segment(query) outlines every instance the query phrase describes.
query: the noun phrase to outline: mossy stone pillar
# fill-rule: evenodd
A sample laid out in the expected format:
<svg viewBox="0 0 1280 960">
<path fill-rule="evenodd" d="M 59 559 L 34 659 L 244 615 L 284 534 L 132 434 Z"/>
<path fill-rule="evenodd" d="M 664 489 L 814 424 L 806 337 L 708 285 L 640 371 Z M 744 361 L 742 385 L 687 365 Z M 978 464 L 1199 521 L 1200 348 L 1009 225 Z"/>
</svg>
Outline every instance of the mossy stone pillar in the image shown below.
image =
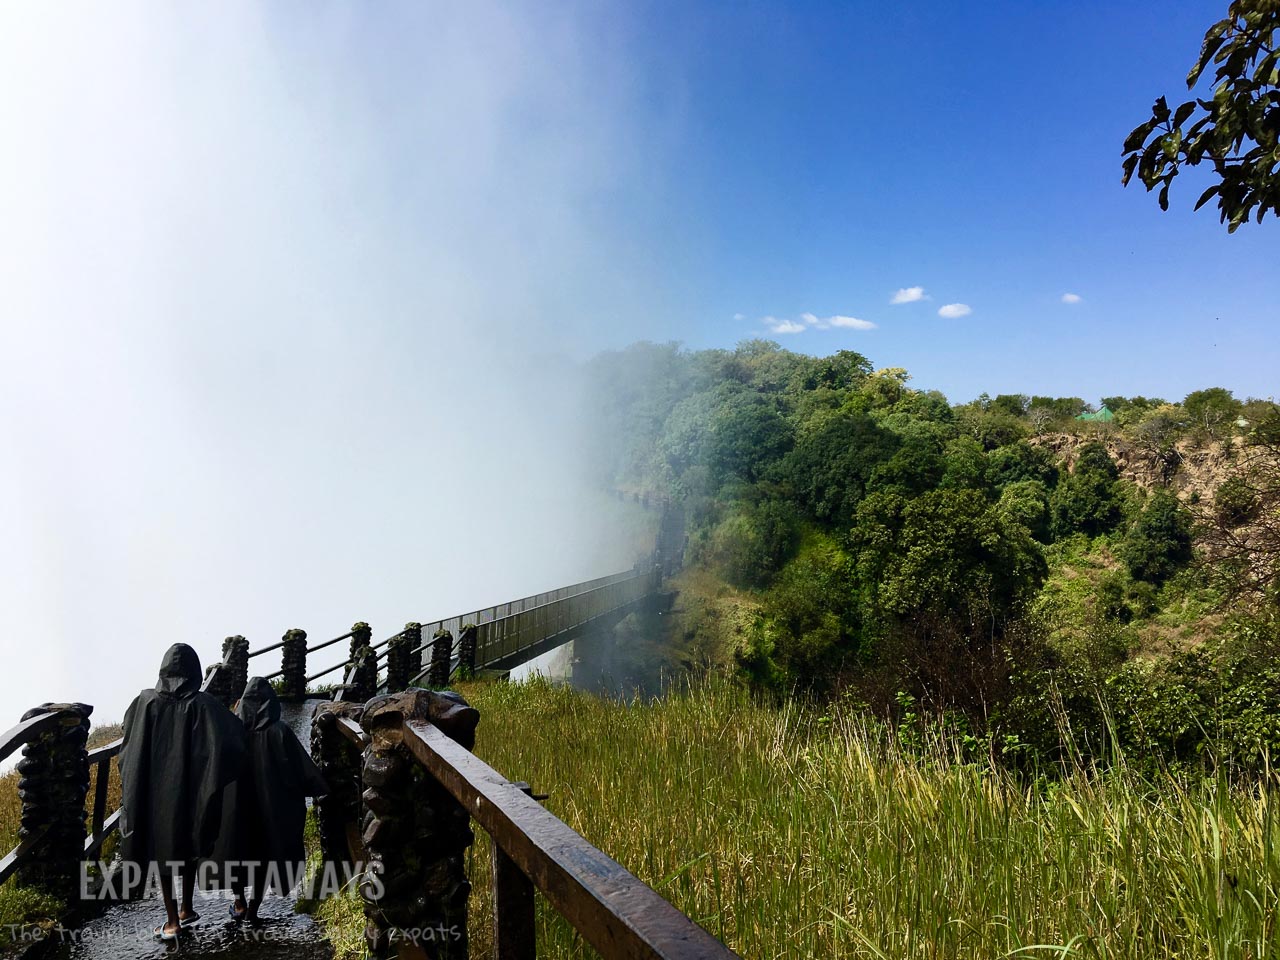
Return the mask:
<svg viewBox="0 0 1280 960">
<path fill-rule="evenodd" d="M 422 625 L 418 622 L 410 622 L 405 625 L 404 635 L 407 641 L 409 653 L 409 676 L 412 681 L 422 672 L 423 653 L 422 648 Z"/>
<path fill-rule="evenodd" d="M 441 688 L 448 686 L 453 643 L 453 637 L 450 631 L 440 628 L 433 637 L 428 683 L 430 687 Z"/>
<path fill-rule="evenodd" d="M 359 650 L 371 646 L 371 629 L 368 623 L 361 621 L 352 625 L 351 632 L 349 654 L 349 660 L 354 661 Z"/>
<path fill-rule="evenodd" d="M 348 669 L 347 689 L 343 698 L 362 703 L 371 699 L 377 694 L 377 685 L 378 663 L 376 655 L 370 646 L 365 645 L 357 650 Z"/>
<path fill-rule="evenodd" d="M 469 676 L 474 676 L 476 669 L 478 627 L 474 624 L 467 624 L 462 627 L 459 638 L 459 652 L 460 668 Z"/>
<path fill-rule="evenodd" d="M 232 671 L 222 662 L 211 664 L 205 671 L 204 687 L 209 694 L 229 708 L 233 705 L 243 691 L 243 685 L 237 690 L 232 690 Z"/>
<path fill-rule="evenodd" d="M 248 680 L 248 662 L 249 644 L 245 636 L 235 635 L 224 639 L 222 651 L 222 662 L 226 669 L 226 684 L 229 689 L 231 703 L 242 695 Z"/>
<path fill-rule="evenodd" d="M 362 809 L 361 794 L 363 789 L 361 779 L 362 749 L 348 738 L 337 726 L 340 719 L 360 720 L 365 706 L 354 702 L 337 701 L 322 703 L 316 707 L 311 730 L 311 755 L 328 787 L 328 793 L 315 801 L 322 857 L 347 873 L 353 872 L 355 865 L 363 860 L 362 844 L 360 840 Z"/>
<path fill-rule="evenodd" d="M 20 777 L 18 789 L 22 804 L 19 838 L 24 839 L 41 834 L 34 855 L 17 870 L 18 885 L 39 887 L 70 904 L 78 894 L 80 869 L 86 836 L 85 801 L 90 779 L 86 748 L 92 706 L 80 703 L 46 703 L 23 714 L 22 721 L 45 714 L 57 713 L 60 721 L 24 745 L 22 758 L 16 766 Z"/>
<path fill-rule="evenodd" d="M 404 631 L 388 640 L 386 662 L 386 688 L 389 693 L 394 693 L 404 690 L 408 685 L 410 677 L 409 668 L 409 651 L 408 642 Z"/>
<path fill-rule="evenodd" d="M 465 855 L 474 838 L 467 810 L 411 756 L 402 739 L 403 724 L 409 720 L 429 722 L 467 749 L 473 749 L 479 714 L 456 693 L 413 690 L 377 698 L 366 706 L 361 723 L 371 742 L 364 756 L 363 777 L 366 812 L 363 838 L 368 864 L 359 892 L 365 902 L 366 942 L 374 957 L 426 957 L 436 960 L 459 960 L 468 956 L 467 911 L 471 886 L 466 876 Z"/>
<path fill-rule="evenodd" d="M 305 630 L 295 628 L 287 631 L 282 637 L 282 677 L 281 696 L 287 699 L 304 699 L 306 691 L 307 634 Z"/>
</svg>

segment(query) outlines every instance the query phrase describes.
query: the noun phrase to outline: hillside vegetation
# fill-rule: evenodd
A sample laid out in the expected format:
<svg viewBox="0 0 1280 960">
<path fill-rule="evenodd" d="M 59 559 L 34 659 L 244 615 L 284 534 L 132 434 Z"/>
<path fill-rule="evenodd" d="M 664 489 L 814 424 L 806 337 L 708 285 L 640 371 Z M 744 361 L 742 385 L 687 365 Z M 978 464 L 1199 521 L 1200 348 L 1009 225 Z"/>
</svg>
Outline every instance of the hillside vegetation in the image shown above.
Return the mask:
<svg viewBox="0 0 1280 960">
<path fill-rule="evenodd" d="M 1077 419 L 1094 408 L 1079 398 L 1000 395 L 954 405 L 937 392 L 913 388 L 904 369 L 878 369 L 852 351 L 817 359 L 754 340 L 729 351 L 686 352 L 673 345 L 642 344 L 596 358 L 597 456 L 602 482 L 680 500 L 689 514 L 690 536 L 674 640 L 677 659 L 727 667 L 773 695 L 858 700 L 880 716 L 944 716 L 1003 760 L 1025 767 L 1056 761 L 1066 743 L 1090 756 L 1118 746 L 1153 767 L 1213 761 L 1255 770 L 1280 742 L 1276 575 L 1280 553 L 1280 413 L 1271 401 L 1239 400 L 1223 387 L 1206 388 L 1175 402 L 1143 397 L 1107 397 L 1101 419 Z"/>
</svg>

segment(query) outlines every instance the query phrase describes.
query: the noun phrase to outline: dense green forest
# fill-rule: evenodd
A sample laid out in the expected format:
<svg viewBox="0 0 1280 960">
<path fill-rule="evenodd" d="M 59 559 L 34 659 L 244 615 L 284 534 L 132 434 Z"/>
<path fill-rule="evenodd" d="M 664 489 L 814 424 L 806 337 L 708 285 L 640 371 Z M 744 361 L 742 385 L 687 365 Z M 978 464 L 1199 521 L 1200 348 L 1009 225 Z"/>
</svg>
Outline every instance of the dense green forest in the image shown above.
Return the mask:
<svg viewBox="0 0 1280 960">
<path fill-rule="evenodd" d="M 595 448 L 601 483 L 681 501 L 687 512 L 690 536 L 674 645 L 685 662 L 724 666 L 762 690 L 879 711 L 902 722 L 937 716 L 961 730 L 973 747 L 1010 763 L 1040 766 L 1067 751 L 1097 758 L 1122 749 L 1160 766 L 1216 762 L 1253 769 L 1280 745 L 1280 679 L 1275 575 L 1280 565 L 1280 414 L 1272 401 L 1240 400 L 1222 386 L 1199 390 L 1178 401 L 1113 395 L 1095 406 L 1075 397 L 997 395 L 955 405 L 939 392 L 915 388 L 902 368 L 874 369 L 866 358 L 849 350 L 820 358 L 790 352 L 769 341 L 748 341 L 734 350 L 685 351 L 677 345 L 638 344 L 592 361 Z"/>
</svg>

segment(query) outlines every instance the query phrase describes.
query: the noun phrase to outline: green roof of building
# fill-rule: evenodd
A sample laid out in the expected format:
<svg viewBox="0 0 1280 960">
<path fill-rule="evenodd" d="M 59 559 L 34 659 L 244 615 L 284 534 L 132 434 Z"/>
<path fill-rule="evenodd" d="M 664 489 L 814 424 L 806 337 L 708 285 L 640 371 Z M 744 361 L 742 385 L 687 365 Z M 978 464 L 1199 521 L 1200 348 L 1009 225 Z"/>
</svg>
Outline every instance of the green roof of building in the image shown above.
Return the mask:
<svg viewBox="0 0 1280 960">
<path fill-rule="evenodd" d="M 1074 419 L 1086 421 L 1094 421 L 1109 422 L 1114 420 L 1114 413 L 1104 404 L 1100 409 L 1095 412 L 1086 412 L 1079 415 Z"/>
</svg>

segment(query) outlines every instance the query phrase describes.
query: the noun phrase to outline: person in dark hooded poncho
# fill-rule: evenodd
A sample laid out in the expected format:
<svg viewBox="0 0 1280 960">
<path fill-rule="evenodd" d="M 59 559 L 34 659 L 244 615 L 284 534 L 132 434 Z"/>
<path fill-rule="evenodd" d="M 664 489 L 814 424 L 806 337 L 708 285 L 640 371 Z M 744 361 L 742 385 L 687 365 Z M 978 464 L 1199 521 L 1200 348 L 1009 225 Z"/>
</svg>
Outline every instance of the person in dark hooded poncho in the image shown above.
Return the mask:
<svg viewBox="0 0 1280 960">
<path fill-rule="evenodd" d="M 154 932 L 165 939 L 173 939 L 180 928 L 199 919 L 192 907 L 197 862 L 211 855 L 220 828 L 224 790 L 238 775 L 245 748 L 245 734 L 227 707 L 201 689 L 201 670 L 198 655 L 190 646 L 180 643 L 172 645 L 164 656 L 155 688 L 141 691 L 125 713 L 119 765 L 122 789 L 121 857 L 145 870 L 157 869 L 168 921 Z M 182 905 L 175 903 L 172 887 L 175 873 L 182 878 Z"/>
<path fill-rule="evenodd" d="M 228 788 L 221 829 L 214 859 L 223 866 L 223 885 L 232 887 L 237 897 L 229 911 L 233 919 L 255 922 L 267 885 L 286 893 L 301 875 L 305 859 L 304 836 L 307 797 L 323 796 L 328 790 L 321 774 L 291 729 L 280 719 L 281 707 L 274 688 L 262 677 L 250 678 L 235 711 L 247 731 L 248 752 L 238 779 Z"/>
</svg>

